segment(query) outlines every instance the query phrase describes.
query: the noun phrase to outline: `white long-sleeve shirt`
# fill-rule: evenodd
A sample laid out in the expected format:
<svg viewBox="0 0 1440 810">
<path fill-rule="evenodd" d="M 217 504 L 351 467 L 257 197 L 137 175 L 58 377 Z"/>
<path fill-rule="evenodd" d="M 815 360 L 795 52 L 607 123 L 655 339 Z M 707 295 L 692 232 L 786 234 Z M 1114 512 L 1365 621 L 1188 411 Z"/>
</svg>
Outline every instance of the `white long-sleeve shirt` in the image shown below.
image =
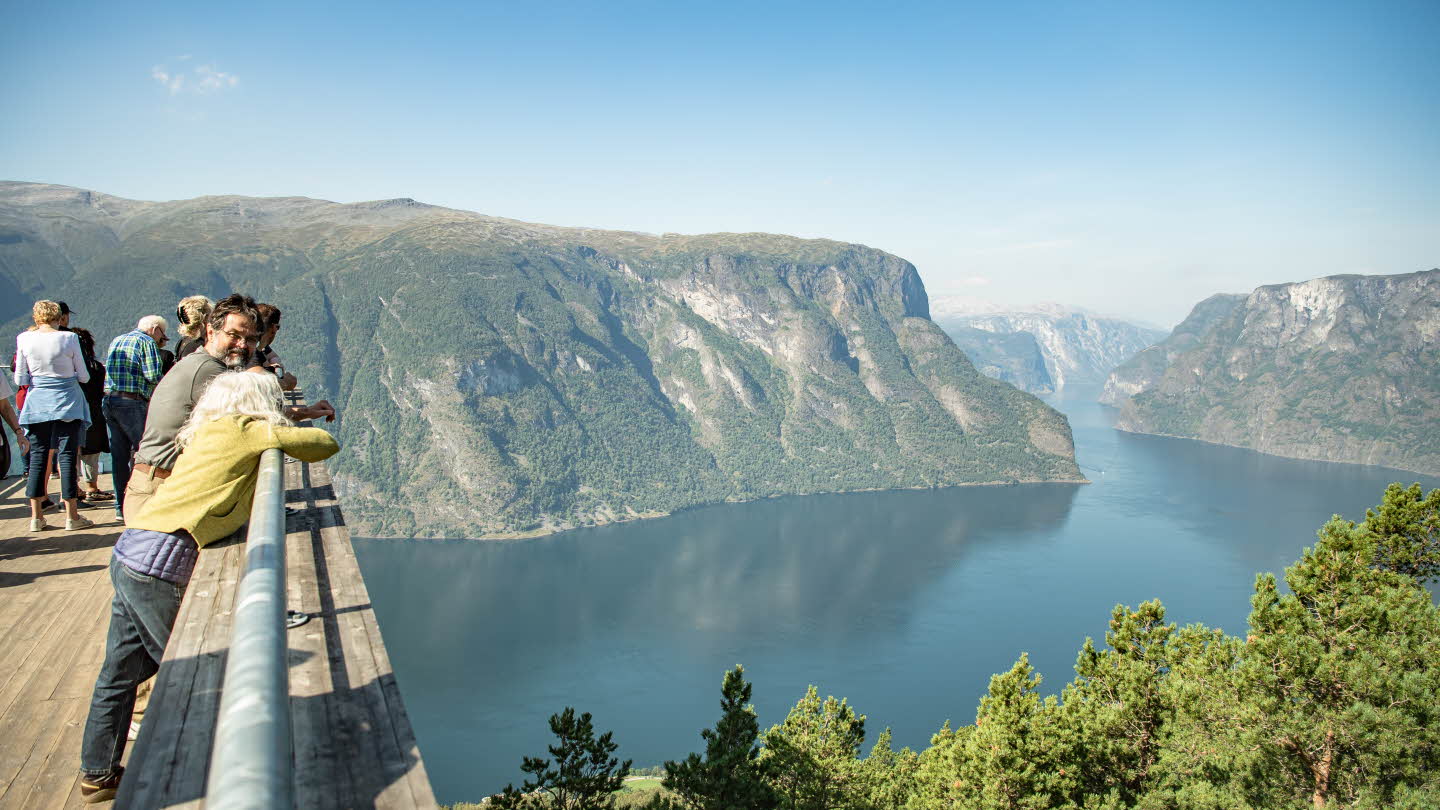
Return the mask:
<svg viewBox="0 0 1440 810">
<path fill-rule="evenodd" d="M 24 332 L 17 336 L 17 355 L 14 372 L 15 385 L 30 385 L 30 376 L 77 377 L 80 383 L 89 382 L 90 375 L 82 357 L 77 336 L 72 332 L 32 330 Z"/>
</svg>

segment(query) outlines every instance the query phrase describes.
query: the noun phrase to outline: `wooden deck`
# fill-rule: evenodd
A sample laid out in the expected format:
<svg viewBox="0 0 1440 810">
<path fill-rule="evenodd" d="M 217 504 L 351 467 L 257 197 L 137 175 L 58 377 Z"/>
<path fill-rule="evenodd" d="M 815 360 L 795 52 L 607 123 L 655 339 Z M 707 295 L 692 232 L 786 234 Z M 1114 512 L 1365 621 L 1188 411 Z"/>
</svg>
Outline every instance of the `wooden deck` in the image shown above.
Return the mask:
<svg viewBox="0 0 1440 810">
<path fill-rule="evenodd" d="M 22 481 L 13 477 L 0 483 L 0 808 L 58 808 L 83 807 L 77 790 L 80 740 L 94 682 L 102 660 L 112 592 L 107 572 L 110 550 L 122 527 L 113 520 L 113 506 L 82 509 L 82 513 L 98 524 L 90 529 L 71 532 L 63 530 L 64 520 L 53 511 L 46 517 L 53 528 L 31 535 Z M 108 476 L 103 476 L 100 486 L 109 489 Z"/>
<path fill-rule="evenodd" d="M 312 615 L 308 623 L 289 631 L 290 701 L 294 737 L 296 806 L 300 808 L 430 808 L 436 804 L 328 475 L 322 464 L 286 463 L 287 503 L 298 511 L 287 519 L 288 607 Z M 0 810 L 9 807 L 82 807 L 78 793 L 79 742 L 93 684 L 102 658 L 111 591 L 105 566 L 121 526 L 111 522 L 80 533 L 54 529 L 30 536 L 19 483 L 11 478 L 0 492 L 0 597 Z M 231 542 L 206 548 L 189 586 L 140 733 L 129 754 L 126 774 L 115 808 L 202 807 L 230 631 L 231 607 L 243 562 L 243 543 Z M 82 510 L 95 521 L 114 514 L 110 507 Z"/>
</svg>

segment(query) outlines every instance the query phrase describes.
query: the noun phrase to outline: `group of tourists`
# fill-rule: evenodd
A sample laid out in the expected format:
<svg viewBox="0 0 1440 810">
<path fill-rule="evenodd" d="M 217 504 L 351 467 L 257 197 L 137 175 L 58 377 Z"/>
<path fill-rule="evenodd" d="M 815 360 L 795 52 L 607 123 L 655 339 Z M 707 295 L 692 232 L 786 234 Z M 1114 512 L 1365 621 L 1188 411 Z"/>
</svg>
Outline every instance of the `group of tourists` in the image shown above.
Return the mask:
<svg viewBox="0 0 1440 810">
<path fill-rule="evenodd" d="M 86 803 L 113 799 L 123 774 L 121 763 L 130 734 L 138 687 L 156 673 L 201 549 L 241 530 L 249 516 L 261 453 L 274 447 L 302 461 L 321 461 L 338 451 L 338 443 L 323 429 L 294 426 L 297 420 L 336 418 L 332 406 L 323 400 L 308 406 L 285 406 L 283 392 L 297 386 L 271 345 L 280 327 L 281 310 L 236 293 L 215 302 L 201 295 L 180 300 L 176 315 L 183 338 L 172 357 L 166 357 L 168 322 L 157 314 L 141 318 L 134 329 L 112 340 L 102 364 L 86 354 L 81 330 L 69 327 L 70 309 L 64 302 L 38 301 L 33 307 L 34 327 L 18 336 L 13 381 L 25 392 L 17 415 L 10 407 L 8 386 L 0 390 L 1 413 L 26 455 L 31 532 L 46 531 L 46 486 L 52 454 L 68 531 L 95 525 L 79 512 L 78 475 L 86 454 L 100 452 L 89 436 L 90 428 L 102 419 L 112 460 L 115 514 L 126 526 L 115 545 L 108 570 L 114 590 L 105 654 L 82 739 L 80 792 Z M 87 486 L 86 503 L 102 501 L 108 493 Z"/>
</svg>

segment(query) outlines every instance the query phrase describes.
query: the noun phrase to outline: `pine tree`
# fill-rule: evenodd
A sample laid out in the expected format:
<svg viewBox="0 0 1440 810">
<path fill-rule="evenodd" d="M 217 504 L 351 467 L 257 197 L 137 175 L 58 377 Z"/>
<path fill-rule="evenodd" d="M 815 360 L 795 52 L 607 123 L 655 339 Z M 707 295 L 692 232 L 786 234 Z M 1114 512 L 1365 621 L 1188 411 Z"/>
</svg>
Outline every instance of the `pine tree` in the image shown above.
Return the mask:
<svg viewBox="0 0 1440 810">
<path fill-rule="evenodd" d="M 783 724 L 774 726 L 765 734 L 760 761 L 785 810 L 845 810 L 863 807 L 864 800 L 858 776 L 858 756 L 864 740 L 864 715 L 857 716 L 845 700 L 828 697 L 822 702 L 814 685 L 789 713 Z"/>
<path fill-rule="evenodd" d="M 1322 528 L 1318 544 L 1286 571 L 1285 581 L 1292 593 L 1280 594 L 1274 575 L 1258 577 L 1250 621 L 1250 634 L 1238 673 L 1241 745 L 1258 752 L 1246 790 L 1257 805 L 1280 805 L 1303 801 L 1321 809 L 1331 803 L 1346 806 L 1361 802 L 1379 807 L 1431 781 L 1440 763 L 1440 617 L 1428 593 L 1410 576 L 1377 566 L 1377 533 L 1336 517 Z"/>
<path fill-rule="evenodd" d="M 1440 577 L 1440 489 L 1434 489 L 1425 497 L 1418 482 L 1407 489 L 1396 482 L 1387 487 L 1380 505 L 1367 511 L 1363 527 L 1376 535 L 1377 546 L 1375 564 L 1382 568 L 1410 576 L 1421 582 Z"/>
<path fill-rule="evenodd" d="M 1072 777 L 1056 756 L 1063 748 L 1062 734 L 1057 721 L 1058 705 L 1053 697 L 1041 701 L 1038 689 L 1042 679 L 1028 663 L 1028 654 L 1022 654 L 1010 671 L 992 676 L 987 695 L 981 699 L 973 732 L 966 737 L 955 788 L 959 796 L 958 807 L 980 810 L 1037 810 L 1054 806 L 1060 802 Z"/>
<path fill-rule="evenodd" d="M 919 765 L 918 756 L 907 747 L 897 752 L 893 749 L 891 729 L 886 728 L 878 738 L 867 757 L 860 763 L 859 778 L 865 798 L 864 806 L 873 810 L 901 810 L 914 792 L 916 776 Z"/>
<path fill-rule="evenodd" d="M 693 752 L 682 762 L 666 762 L 664 786 L 678 794 L 685 805 L 693 810 L 768 810 L 776 805 L 776 797 L 759 769 L 758 721 L 751 701 L 752 685 L 744 680 L 744 668 L 738 665 L 725 674 L 722 684 L 721 717 L 714 728 L 700 731 L 706 745 L 705 758 Z"/>
<path fill-rule="evenodd" d="M 948 810 L 959 807 L 961 791 L 964 786 L 959 777 L 967 736 L 975 731 L 973 726 L 964 726 L 958 729 L 952 729 L 948 720 L 937 733 L 931 736 L 930 746 L 918 755 L 910 798 L 906 806 L 907 810 Z"/>
<path fill-rule="evenodd" d="M 1243 645 L 1242 640 L 1198 624 L 1182 628 L 1169 637 L 1169 670 L 1161 679 L 1161 700 L 1168 713 L 1162 730 L 1159 754 L 1135 802 L 1141 808 L 1188 808 L 1192 810 L 1228 810 L 1247 804 L 1237 789 L 1237 775 L 1252 764 L 1252 758 L 1243 750 L 1235 732 L 1240 722 L 1240 706 L 1235 680 Z"/>
<path fill-rule="evenodd" d="M 561 714 L 552 715 L 549 721 L 550 729 L 559 739 L 559 744 L 546 747 L 554 762 L 535 757 L 524 757 L 521 771 L 533 775 L 518 791 L 511 784 L 491 802 L 499 810 L 514 810 L 541 806 L 558 810 L 609 810 L 614 807 L 614 793 L 620 789 L 633 763 L 629 760 L 622 762 L 611 756 L 618 747 L 612 740 L 611 731 L 595 737 L 591 714 L 587 712 L 577 717 L 573 708 L 567 706 Z"/>
<path fill-rule="evenodd" d="M 1062 718 L 1068 733 L 1069 771 L 1078 775 L 1079 797 L 1114 794 L 1115 800 L 1128 807 L 1152 786 L 1152 772 L 1160 754 L 1174 710 L 1165 690 L 1165 680 L 1177 662 L 1177 646 L 1171 643 L 1177 626 L 1165 623 L 1165 610 L 1159 599 L 1142 603 L 1137 611 L 1119 604 L 1114 607 L 1105 638 L 1107 648 L 1099 651 L 1088 637 L 1075 663 L 1076 679 L 1062 692 Z"/>
</svg>

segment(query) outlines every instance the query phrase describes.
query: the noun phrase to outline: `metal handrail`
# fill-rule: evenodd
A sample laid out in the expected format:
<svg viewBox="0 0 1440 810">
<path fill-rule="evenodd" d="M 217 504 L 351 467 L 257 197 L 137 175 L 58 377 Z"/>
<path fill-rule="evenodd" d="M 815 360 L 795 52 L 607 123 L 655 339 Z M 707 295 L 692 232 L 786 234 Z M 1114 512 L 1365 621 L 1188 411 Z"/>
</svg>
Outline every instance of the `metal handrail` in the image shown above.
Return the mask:
<svg viewBox="0 0 1440 810">
<path fill-rule="evenodd" d="M 245 568 L 237 590 L 231 639 L 207 788 L 206 808 L 229 810 L 240 808 L 293 808 L 293 763 L 286 639 L 286 597 L 283 454 L 277 449 L 269 449 L 261 456 L 246 548 Z"/>
</svg>

